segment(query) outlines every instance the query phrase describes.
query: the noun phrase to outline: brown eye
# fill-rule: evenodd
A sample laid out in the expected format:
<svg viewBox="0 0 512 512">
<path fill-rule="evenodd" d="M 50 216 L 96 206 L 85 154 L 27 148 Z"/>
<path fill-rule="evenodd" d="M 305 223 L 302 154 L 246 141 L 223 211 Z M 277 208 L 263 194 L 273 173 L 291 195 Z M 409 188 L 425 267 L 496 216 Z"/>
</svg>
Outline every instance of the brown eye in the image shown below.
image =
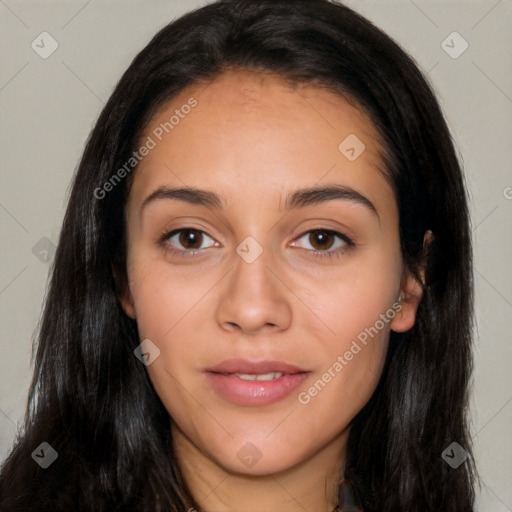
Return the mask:
<svg viewBox="0 0 512 512">
<path fill-rule="evenodd" d="M 202 240 L 202 234 L 200 231 L 191 229 L 185 229 L 180 231 L 179 236 L 179 241 L 181 245 L 185 248 L 190 249 L 196 249 L 200 248 Z"/>
<path fill-rule="evenodd" d="M 316 256 L 326 256 L 331 257 L 343 255 L 348 249 L 355 247 L 354 241 L 347 236 L 334 230 L 324 229 L 315 229 L 305 233 L 298 239 L 300 247 L 307 250 Z"/>
<path fill-rule="evenodd" d="M 185 250 L 194 251 L 192 250 L 203 249 L 215 245 L 215 242 L 212 238 L 202 231 L 194 228 L 185 228 L 176 230 L 170 233 L 165 237 L 169 244 L 181 251 L 185 252 Z"/>
<path fill-rule="evenodd" d="M 335 239 L 334 233 L 329 231 L 324 231 L 316 230 L 310 232 L 309 235 L 308 240 L 315 250 L 323 250 L 330 249 L 334 243 Z"/>
</svg>

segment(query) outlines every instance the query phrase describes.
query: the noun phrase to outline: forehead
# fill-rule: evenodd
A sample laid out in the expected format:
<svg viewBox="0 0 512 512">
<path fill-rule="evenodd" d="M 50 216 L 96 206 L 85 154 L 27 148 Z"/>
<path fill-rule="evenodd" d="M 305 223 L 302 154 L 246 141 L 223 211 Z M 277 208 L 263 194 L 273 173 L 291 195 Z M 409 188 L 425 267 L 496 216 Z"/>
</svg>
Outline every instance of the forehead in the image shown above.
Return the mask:
<svg viewBox="0 0 512 512">
<path fill-rule="evenodd" d="M 372 138 L 382 145 L 379 134 L 370 118 L 355 101 L 325 85 L 316 82 L 300 83 L 292 83 L 284 77 L 273 72 L 238 69 L 230 69 L 225 71 L 211 81 L 193 84 L 162 105 L 148 125 L 146 132 L 156 125 L 168 121 L 170 113 L 184 105 L 192 96 L 198 100 L 198 107 L 193 110 L 205 114 L 216 111 L 216 119 L 210 119 L 211 123 L 219 125 L 241 121 L 248 122 L 260 122 L 262 115 L 267 115 L 264 122 L 268 126 L 284 125 L 292 121 L 308 121 L 300 127 L 307 130 L 307 126 L 311 125 L 315 128 L 321 122 L 334 131 L 342 132 L 348 123 L 360 133 Z M 312 119 L 313 114 L 317 119 Z"/>
<path fill-rule="evenodd" d="M 292 85 L 282 77 L 273 73 L 245 70 L 228 70 L 209 82 L 194 84 L 164 104 L 148 123 L 141 141 L 152 138 L 156 145 L 139 164 L 135 175 L 133 192 L 140 200 L 163 181 L 179 185 L 216 188 L 222 186 L 228 195 L 250 187 L 253 194 L 293 188 L 297 183 L 311 185 L 324 179 L 358 187 L 374 188 L 390 186 L 383 175 L 383 146 L 377 130 L 369 117 L 357 106 L 339 94 L 314 83 Z"/>
</svg>

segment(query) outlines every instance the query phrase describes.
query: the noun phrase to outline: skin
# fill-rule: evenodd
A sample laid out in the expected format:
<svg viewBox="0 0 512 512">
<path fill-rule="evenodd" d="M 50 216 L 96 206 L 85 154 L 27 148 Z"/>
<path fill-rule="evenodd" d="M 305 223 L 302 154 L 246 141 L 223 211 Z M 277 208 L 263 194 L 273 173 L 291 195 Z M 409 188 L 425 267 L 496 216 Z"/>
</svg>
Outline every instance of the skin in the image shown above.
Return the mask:
<svg viewBox="0 0 512 512">
<path fill-rule="evenodd" d="M 128 291 L 120 298 L 126 313 L 137 320 L 141 340 L 150 339 L 161 353 L 147 368 L 153 385 L 172 418 L 171 427 L 177 455 L 189 487 L 203 510 L 210 512 L 245 511 L 252 512 L 331 511 L 335 504 L 334 487 L 342 466 L 351 421 L 368 401 L 378 382 L 387 348 L 390 328 L 400 333 L 412 327 L 422 288 L 404 269 L 400 252 L 397 202 L 383 174 L 382 147 L 373 122 L 359 109 L 331 91 L 314 84 L 291 87 L 281 78 L 270 73 L 230 70 L 206 85 L 193 85 L 163 106 L 148 125 L 142 141 L 193 96 L 199 104 L 173 128 L 138 165 L 126 209 L 128 244 Z M 287 361 L 311 372 L 300 389 L 274 404 L 254 407 L 235 405 L 214 392 L 205 379 L 202 369 L 233 357 Z M 401 309 L 307 405 L 299 402 L 297 393 L 308 390 L 348 349 L 360 333 L 374 324 L 396 302 L 401 292 L 405 294 Z M 285 211 L 285 196 L 299 188 L 333 184 L 351 187 L 370 200 L 378 214 L 356 201 L 337 199 Z M 163 197 L 141 205 L 155 190 L 164 187 L 195 187 L 215 192 L 223 199 L 221 209 Z M 349 134 L 356 134 L 367 148 L 352 162 L 337 147 Z M 235 250 L 248 235 L 255 239 L 263 251 L 252 263 L 245 262 Z M 349 235 L 357 245 L 353 247 L 334 235 L 324 247 L 310 231 L 324 228 Z M 249 468 L 236 455 L 249 442 L 256 446 L 262 458 Z M 197 243 L 190 245 L 178 235 L 159 242 L 163 234 L 182 228 L 197 228 Z M 314 250 L 338 252 L 339 257 L 315 257 Z M 182 255 L 198 248 L 191 257 Z"/>
</svg>

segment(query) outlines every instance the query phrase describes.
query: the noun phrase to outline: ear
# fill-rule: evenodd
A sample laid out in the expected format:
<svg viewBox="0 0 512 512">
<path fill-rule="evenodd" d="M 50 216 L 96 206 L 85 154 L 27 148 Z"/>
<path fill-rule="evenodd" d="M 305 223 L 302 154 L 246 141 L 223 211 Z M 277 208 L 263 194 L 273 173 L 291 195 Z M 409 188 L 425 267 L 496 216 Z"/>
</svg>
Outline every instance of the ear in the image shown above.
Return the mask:
<svg viewBox="0 0 512 512">
<path fill-rule="evenodd" d="M 423 295 L 423 289 L 425 281 L 425 270 L 427 261 L 429 245 L 433 239 L 433 235 L 431 231 L 427 230 L 424 235 L 423 248 L 423 261 L 419 273 L 421 282 L 416 279 L 412 274 L 407 273 L 401 283 L 399 303 L 401 307 L 390 323 L 390 329 L 396 332 L 405 332 L 412 328 L 415 322 L 417 309 Z"/>
<path fill-rule="evenodd" d="M 136 318 L 134 305 L 130 290 L 126 273 L 122 274 L 118 268 L 112 265 L 112 272 L 114 279 L 117 297 L 120 302 L 122 308 L 126 315 L 133 319 Z"/>
</svg>

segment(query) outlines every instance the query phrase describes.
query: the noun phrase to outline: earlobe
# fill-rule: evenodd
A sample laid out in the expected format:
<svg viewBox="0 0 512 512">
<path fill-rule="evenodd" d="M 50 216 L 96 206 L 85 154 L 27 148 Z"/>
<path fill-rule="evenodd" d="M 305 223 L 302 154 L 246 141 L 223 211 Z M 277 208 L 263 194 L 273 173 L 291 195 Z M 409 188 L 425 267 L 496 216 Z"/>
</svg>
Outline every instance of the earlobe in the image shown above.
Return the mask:
<svg viewBox="0 0 512 512">
<path fill-rule="evenodd" d="M 134 319 L 136 318 L 134 305 L 131 296 L 131 295 L 128 290 L 127 293 L 126 293 L 119 297 L 120 302 L 123 310 L 124 310 L 125 314 L 131 318 Z"/>
<path fill-rule="evenodd" d="M 117 296 L 122 308 L 126 315 L 133 319 L 136 319 L 135 309 L 133 301 L 127 280 L 127 275 L 120 276 L 119 270 L 113 267 L 112 266 L 112 271 L 114 279 L 116 292 Z"/>
<path fill-rule="evenodd" d="M 397 312 L 390 324 L 390 329 L 396 332 L 405 332 L 412 328 L 415 322 L 417 309 L 422 297 L 423 290 L 421 284 L 411 275 L 409 275 L 402 287 L 402 290 L 399 302 L 400 308 L 397 308 Z"/>
<path fill-rule="evenodd" d="M 424 235 L 423 248 L 423 263 L 420 272 L 420 282 L 412 274 L 408 273 L 402 284 L 399 302 L 400 306 L 396 315 L 390 323 L 391 330 L 398 332 L 405 332 L 412 328 L 416 320 L 417 309 L 423 295 L 425 276 L 425 270 L 428 254 L 428 248 L 434 237 L 431 231 L 427 230 Z"/>
</svg>

